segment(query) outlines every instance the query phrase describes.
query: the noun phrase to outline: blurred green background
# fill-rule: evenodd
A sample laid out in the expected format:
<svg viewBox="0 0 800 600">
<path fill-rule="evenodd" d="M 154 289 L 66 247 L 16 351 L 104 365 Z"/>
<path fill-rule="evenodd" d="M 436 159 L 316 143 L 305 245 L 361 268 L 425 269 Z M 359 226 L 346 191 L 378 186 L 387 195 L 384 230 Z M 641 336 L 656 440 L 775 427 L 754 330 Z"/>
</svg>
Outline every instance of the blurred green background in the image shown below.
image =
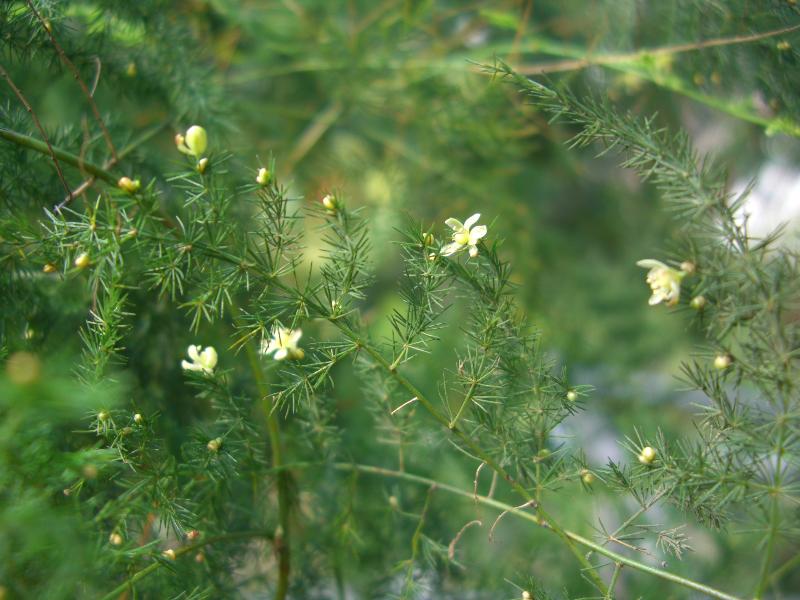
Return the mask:
<svg viewBox="0 0 800 600">
<path fill-rule="evenodd" d="M 567 149 L 571 128 L 550 123 L 510 87 L 491 80 L 478 67 L 499 58 L 530 71 L 576 56 L 596 57 L 778 29 L 798 22 L 794 2 L 531 1 L 289 0 L 278 1 L 188 0 L 173 2 L 53 2 L 55 31 L 89 82 L 98 74 L 96 57 L 103 61 L 94 96 L 120 146 L 154 127 L 158 132 L 126 159 L 126 172 L 155 181 L 168 207 L 179 204 L 165 178 L 178 164 L 172 136 L 195 122 L 208 128 L 211 148 L 233 152 L 232 171 L 248 181 L 274 155 L 279 178 L 309 206 L 334 188 L 369 216 L 376 277 L 362 310 L 376 337 L 389 332 L 386 318 L 398 303 L 394 285 L 401 272 L 396 230 L 409 215 L 442 231 L 444 219 L 480 212 L 493 240 L 503 238 L 502 254 L 513 263 L 520 304 L 556 358 L 568 365 L 572 382 L 594 386 L 584 412 L 564 424 L 561 441 L 584 451 L 592 465 L 627 459 L 617 441 L 637 429 L 648 437 L 661 427 L 668 439 L 692 434 L 693 395 L 680 392 L 679 363 L 701 347 L 685 311 L 648 307 L 644 272 L 634 265 L 639 258 L 669 258 L 677 230 L 656 189 L 618 167 L 614 155 L 596 156 L 601 148 Z M 796 180 L 797 141 L 688 97 L 694 93 L 739 107 L 758 118 L 797 120 L 795 33 L 756 41 L 670 54 L 653 61 L 655 78 L 607 67 L 579 65 L 548 75 L 551 83 L 609 100 L 622 111 L 658 115 L 658 122 L 671 129 L 686 128 L 698 147 L 729 168 L 732 188 L 757 175 L 765 165 L 779 165 L 789 185 Z M 187 344 L 197 340 L 179 309 L 147 290 L 130 291 L 136 317 L 126 343 L 128 407 L 161 415 L 162 432 L 175 450 L 187 439 L 186 428 L 206 416 L 178 371 Z M 430 584 L 453 598 L 512 597 L 530 575 L 575 594 L 588 589 L 550 535 L 513 525 L 508 519 L 492 544 L 473 530 L 458 549 L 463 567 Z M 389 495 L 396 496 L 403 511 L 419 512 L 426 491 L 367 479 L 358 505 L 346 510 L 349 497 L 339 481 L 330 486 L 331 518 L 353 519 L 354 537 L 345 578 L 352 590 L 372 590 L 405 557 L 416 520 L 389 508 Z M 38 47 L 5 46 L 3 63 L 60 145 L 102 160 L 103 146 L 72 76 L 62 71 L 44 42 Z M 7 351 L 32 347 L 68 358 L 80 349 L 76 332 L 85 317 L 85 296 L 66 285 L 27 296 L 24 310 L 3 323 Z M 694 553 L 680 565 L 672 558 L 669 567 L 731 590 L 747 579 L 748 537 L 732 528 L 719 534 L 701 530 L 688 518 Z M 348 455 L 356 460 L 396 467 L 396 450 L 377 443 L 360 386 L 345 369 L 339 369 L 335 394 Z M 10 153 L 19 151 L 2 142 L 0 152 L 7 161 L 0 187 L 5 208 L 38 217 L 43 206 L 64 195 L 45 157 L 28 156 L 24 168 L 11 169 Z M 566 525 L 588 534 L 601 520 L 612 528 L 636 508 L 632 502 L 615 500 L 598 484 L 590 491 L 574 484 L 553 502 Z M 472 468 L 445 445 L 435 447 L 441 460 L 429 461 L 435 436 L 428 428 L 406 450 L 407 469 L 472 489 Z M 432 391 L 443 369 L 454 369 L 462 319 L 469 307 L 456 303 L 432 355 L 409 366 L 410 376 Z M 475 510 L 467 502 L 436 498 L 427 535 L 446 543 Z M 643 575 L 624 574 L 621 598 L 692 597 Z M 31 127 L 8 87 L 1 89 L 3 126 Z M 218 344 L 222 362 L 233 363 L 222 325 L 202 330 L 203 343 Z M 667 509 L 651 516 L 652 522 L 672 527 L 687 519 Z M 2 25 L 10 31 L 23 4 L 11 2 Z M 308 224 L 309 261 L 319 249 L 314 222 Z M 383 529 L 358 532 L 361 520 L 384 523 Z M 666 80 L 682 82 L 684 94 L 668 87 Z M 753 207 L 767 223 L 771 210 Z M 307 335 L 327 335 L 321 326 Z"/>
</svg>

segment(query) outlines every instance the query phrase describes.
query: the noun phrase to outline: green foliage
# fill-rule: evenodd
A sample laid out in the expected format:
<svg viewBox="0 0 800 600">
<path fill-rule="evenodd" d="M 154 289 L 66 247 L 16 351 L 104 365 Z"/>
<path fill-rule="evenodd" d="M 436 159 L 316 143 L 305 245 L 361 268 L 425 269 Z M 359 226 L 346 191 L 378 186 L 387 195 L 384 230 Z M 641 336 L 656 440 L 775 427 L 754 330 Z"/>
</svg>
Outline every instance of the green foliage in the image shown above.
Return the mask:
<svg viewBox="0 0 800 600">
<path fill-rule="evenodd" d="M 782 229 L 756 236 L 746 218 L 751 187 L 733 194 L 731 181 L 774 154 L 795 157 L 800 118 L 795 71 L 798 9 L 793 2 L 667 3 L 603 2 L 581 7 L 499 0 L 466 7 L 459 3 L 107 1 L 65 3 L 25 0 L 0 6 L 3 91 L 0 109 L 0 596 L 36 598 L 427 597 L 599 598 L 708 596 L 725 599 L 779 597 L 798 583 L 799 257 Z M 694 149 L 704 130 L 693 122 L 733 116 L 713 159 Z M 478 213 L 489 234 L 477 240 L 451 219 Z M 673 310 L 645 305 L 644 276 Z M 207 129 L 208 145 L 183 144 L 193 123 Z M 657 370 L 681 378 L 691 396 L 659 382 Z M 632 265 L 648 255 L 659 258 L 648 275 Z M 526 75 L 565 72 L 540 84 Z M 612 166 L 614 156 L 639 182 Z"/>
</svg>

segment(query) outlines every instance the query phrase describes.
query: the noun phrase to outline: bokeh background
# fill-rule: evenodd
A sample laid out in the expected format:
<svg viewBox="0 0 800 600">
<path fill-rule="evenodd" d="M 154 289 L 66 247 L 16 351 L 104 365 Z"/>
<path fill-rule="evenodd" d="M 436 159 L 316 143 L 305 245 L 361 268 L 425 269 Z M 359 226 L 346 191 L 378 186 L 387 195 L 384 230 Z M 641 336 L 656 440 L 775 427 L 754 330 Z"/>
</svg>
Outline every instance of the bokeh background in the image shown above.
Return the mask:
<svg viewBox="0 0 800 600">
<path fill-rule="evenodd" d="M 575 131 L 546 119 L 510 87 L 493 80 L 479 69 L 499 58 L 532 74 L 562 61 L 627 53 L 778 29 L 798 23 L 795 2 L 580 0 L 413 1 L 409 0 L 183 0 L 175 2 L 67 1 L 54 8 L 54 30 L 89 82 L 97 75 L 95 97 L 116 140 L 134 140 L 147 131 L 153 135 L 129 154 L 129 170 L 145 180 L 154 178 L 167 206 L 178 203 L 165 178 L 178 162 L 172 136 L 195 122 L 208 128 L 212 148 L 233 152 L 232 170 L 249 179 L 274 156 L 278 177 L 308 206 L 334 188 L 369 216 L 376 279 L 362 308 L 376 338 L 389 333 L 387 317 L 399 301 L 394 288 L 402 269 L 396 231 L 409 216 L 442 231 L 444 219 L 480 212 L 493 240 L 503 238 L 502 255 L 512 262 L 520 304 L 556 360 L 568 365 L 571 382 L 593 386 L 584 411 L 564 424 L 553 443 L 584 451 L 590 464 L 631 460 L 618 441 L 638 430 L 646 438 L 661 429 L 668 440 L 694 435 L 692 415 L 703 398 L 681 390 L 679 364 L 704 348 L 684 311 L 647 307 L 648 292 L 638 258 L 669 258 L 677 228 L 656 189 L 617 166 L 618 159 L 595 148 L 571 149 L 565 144 Z M 632 68 L 574 63 L 544 75 L 554 85 L 568 85 L 578 95 L 590 94 L 639 115 L 656 114 L 661 126 L 686 130 L 701 152 L 727 167 L 732 191 L 760 179 L 747 207 L 758 233 L 788 222 L 784 243 L 794 244 L 800 203 L 797 138 L 766 129 L 759 121 L 798 119 L 795 32 L 754 41 L 635 58 Z M 160 414 L 162 433 L 177 451 L 204 412 L 179 372 L 179 360 L 192 340 L 188 318 L 171 303 L 142 290 L 130 292 L 137 314 L 127 346 L 120 405 Z M 436 598 L 515 598 L 531 576 L 574 597 L 589 590 L 555 539 L 506 520 L 490 544 L 483 533 L 469 532 L 459 546 L 460 568 L 427 575 Z M 352 535 L 342 549 L 343 588 L 354 597 L 377 597 L 392 586 L 393 567 L 405 557 L 426 491 L 369 479 L 354 500 L 341 485 L 331 485 L 330 514 L 352 520 Z M 103 146 L 72 76 L 62 71 L 44 39 L 29 46 L 4 45 L 2 61 L 58 144 L 102 161 Z M 733 522 L 723 531 L 711 532 L 667 506 L 648 516 L 650 523 L 669 528 L 685 523 L 694 551 L 668 567 L 729 590 L 749 582 L 752 538 Z M 85 317 L 85 303 L 76 289 L 60 288 L 31 298 L 20 316 L 3 322 L 7 337 L 58 349 L 65 361 L 80 348 L 76 332 Z M 369 400 L 348 369 L 336 371 L 338 415 L 349 457 L 395 468 L 396 448 L 381 444 L 365 405 Z M 617 499 L 598 482 L 591 490 L 573 483 L 552 500 L 565 524 L 587 534 L 602 523 L 613 528 L 636 508 L 631 499 Z M 24 168 L 5 167 L 0 187 L 4 207 L 35 216 L 40 206 L 63 195 L 45 157 L 27 156 Z M 474 465 L 443 444 L 429 426 L 405 448 L 406 468 L 471 490 Z M 442 370 L 454 368 L 462 318 L 471 307 L 455 303 L 431 357 L 410 365 L 410 377 L 432 391 Z M 436 498 L 426 535 L 445 544 L 475 512 L 469 503 Z M 680 598 L 693 596 L 645 576 L 624 572 L 620 597 Z M 29 128 L 27 117 L 8 87 L 0 88 L 3 126 Z M 203 330 L 203 344 L 218 340 L 222 362 L 236 360 L 225 348 L 225 328 Z M 25 7 L 12 1 L 5 10 L 3 28 L 24 27 L 12 17 Z M 307 227 L 310 264 L 320 249 L 313 220 Z M 315 597 L 336 597 L 325 583 L 314 590 Z M 383 526 L 362 532 L 361 518 Z M 0 142 L 0 158 L 18 150 Z M 401 511 L 389 507 L 390 495 L 399 500 Z M 78 538 L 79 524 L 64 524 Z M 653 548 L 653 564 L 666 560 Z M 327 335 L 311 326 L 308 335 Z M 253 568 L 243 564 L 243 580 Z"/>
</svg>

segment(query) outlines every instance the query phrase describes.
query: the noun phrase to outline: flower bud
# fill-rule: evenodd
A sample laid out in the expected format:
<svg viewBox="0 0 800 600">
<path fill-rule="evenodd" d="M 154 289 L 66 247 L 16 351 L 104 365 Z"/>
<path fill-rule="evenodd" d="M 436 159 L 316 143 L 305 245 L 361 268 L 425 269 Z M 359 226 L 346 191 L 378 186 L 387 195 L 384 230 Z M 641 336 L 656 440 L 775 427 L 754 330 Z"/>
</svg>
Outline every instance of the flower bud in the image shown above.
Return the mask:
<svg viewBox="0 0 800 600">
<path fill-rule="evenodd" d="M 185 138 L 182 134 L 178 133 L 179 134 L 176 134 L 174 139 L 176 145 L 179 149 L 183 146 L 185 146 Z"/>
<path fill-rule="evenodd" d="M 786 51 L 790 49 L 791 47 L 790 43 L 785 40 L 781 40 L 783 41 L 778 42 L 776 46 L 778 50 L 782 51 Z"/>
<path fill-rule="evenodd" d="M 126 74 L 127 76 L 132 78 L 136 76 L 138 71 L 137 67 L 135 62 L 131 62 L 127 65 L 126 70 Z"/>
<path fill-rule="evenodd" d="M 688 275 L 694 274 L 696 270 L 696 266 L 693 262 L 689 261 L 685 261 L 680 264 L 681 270 Z"/>
<path fill-rule="evenodd" d="M 100 411 L 97 415 L 97 419 L 102 422 L 106 421 L 110 418 L 110 414 L 106 411 Z"/>
<path fill-rule="evenodd" d="M 139 413 L 135 413 L 133 417 L 133 419 L 135 423 L 140 425 L 142 424 L 144 420 L 143 416 Z"/>
<path fill-rule="evenodd" d="M 204 553 L 201 551 L 196 554 L 194 558 L 195 562 L 199 563 L 203 563 L 205 561 L 205 557 Z"/>
<path fill-rule="evenodd" d="M 396 511 L 399 510 L 400 506 L 399 507 L 399 502 L 396 496 L 392 495 L 391 495 L 388 500 L 389 500 L 389 504 L 392 509 Z"/>
<path fill-rule="evenodd" d="M 6 362 L 6 372 L 8 377 L 11 382 L 17 385 L 27 385 L 33 383 L 38 380 L 41 372 L 41 363 L 38 357 L 34 354 L 23 351 L 19 351 L 10 355 Z"/>
<path fill-rule="evenodd" d="M 109 543 L 114 546 L 118 546 L 122 545 L 123 541 L 123 540 L 122 536 L 118 533 L 114 532 L 110 534 L 109 539 Z"/>
<path fill-rule="evenodd" d="M 645 465 L 651 465 L 656 458 L 657 452 L 653 447 L 647 446 L 642 449 L 638 457 L 639 462 Z"/>
<path fill-rule="evenodd" d="M 91 260 L 88 253 L 84 252 L 75 257 L 74 264 L 75 268 L 83 269 L 87 267 L 91 264 Z"/>
<path fill-rule="evenodd" d="M 256 180 L 257 183 L 262 186 L 266 186 L 270 182 L 271 178 L 271 173 L 267 169 L 262 167 L 258 170 Z"/>
<path fill-rule="evenodd" d="M 53 273 L 57 271 L 57 267 L 54 264 L 50 263 L 46 263 L 43 267 L 43 272 L 47 274 Z"/>
<path fill-rule="evenodd" d="M 732 363 L 732 359 L 730 355 L 726 354 L 720 354 L 715 357 L 714 362 L 714 367 L 719 370 L 724 370 L 728 368 Z"/>
<path fill-rule="evenodd" d="M 87 479 L 91 480 L 97 477 L 99 472 L 96 466 L 92 464 L 88 464 L 83 466 L 82 472 L 83 476 Z"/>
<path fill-rule="evenodd" d="M 133 180 L 126 176 L 122 176 L 118 181 L 117 184 L 119 188 L 131 194 L 136 193 L 140 189 L 141 183 L 139 179 Z"/>
<path fill-rule="evenodd" d="M 187 532 L 186 537 L 188 540 L 193 541 L 199 538 L 201 534 L 200 535 L 200 531 L 194 529 Z"/>
<path fill-rule="evenodd" d="M 569 390 L 566 395 L 566 399 L 570 402 L 574 402 L 578 399 L 578 395 L 576 391 L 572 390 Z"/>
<path fill-rule="evenodd" d="M 162 556 L 170 560 L 175 560 L 176 558 L 176 554 L 174 550 L 172 549 L 168 549 L 162 552 Z"/>
<path fill-rule="evenodd" d="M 533 600 L 533 598 L 531 594 L 526 590 L 522 592 L 522 600 Z"/>
<path fill-rule="evenodd" d="M 129 435 L 133 433 L 133 429 L 131 427 L 127 426 L 121 430 L 121 434 L 124 435 Z"/>
<path fill-rule="evenodd" d="M 694 297 L 690 302 L 690 306 L 694 309 L 698 311 L 703 310 L 707 302 L 704 296 L 700 295 Z"/>
<path fill-rule="evenodd" d="M 423 245 L 428 246 L 432 246 L 434 243 L 434 237 L 432 233 L 430 232 L 426 232 L 423 236 Z"/>
<path fill-rule="evenodd" d="M 328 211 L 335 212 L 337 209 L 337 202 L 335 196 L 331 195 L 332 194 L 328 194 L 323 197 L 321 201 L 323 205 Z"/>
<path fill-rule="evenodd" d="M 549 449 L 545 448 L 542 448 L 538 453 L 535 459 L 534 460 L 538 462 L 539 461 L 545 460 L 549 457 L 551 453 Z"/>
<path fill-rule="evenodd" d="M 217 437 L 211 440 L 207 443 L 207 447 L 209 451 L 214 452 L 218 452 L 221 447 L 223 442 L 222 438 Z"/>
<path fill-rule="evenodd" d="M 594 474 L 586 468 L 582 468 L 580 472 L 581 479 L 584 484 L 588 486 L 594 482 L 595 478 Z"/>
<path fill-rule="evenodd" d="M 204 153 L 207 147 L 207 132 L 203 127 L 196 125 L 192 125 L 187 131 L 185 135 L 185 144 L 194 156 L 199 156 Z"/>
<path fill-rule="evenodd" d="M 198 161 L 198 162 L 196 166 L 198 173 L 203 174 L 204 174 L 208 165 L 208 158 L 204 157 Z"/>
</svg>

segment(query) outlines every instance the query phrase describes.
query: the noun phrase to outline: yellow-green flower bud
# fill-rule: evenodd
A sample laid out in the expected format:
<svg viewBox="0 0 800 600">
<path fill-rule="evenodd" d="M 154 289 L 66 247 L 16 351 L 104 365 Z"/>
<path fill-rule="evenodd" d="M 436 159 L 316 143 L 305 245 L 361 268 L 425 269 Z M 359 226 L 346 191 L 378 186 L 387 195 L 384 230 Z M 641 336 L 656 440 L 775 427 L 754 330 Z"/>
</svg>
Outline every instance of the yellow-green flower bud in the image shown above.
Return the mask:
<svg viewBox="0 0 800 600">
<path fill-rule="evenodd" d="M 337 208 L 337 202 L 335 196 L 331 195 L 332 194 L 327 194 L 322 198 L 321 202 L 328 211 L 335 212 Z"/>
<path fill-rule="evenodd" d="M 218 452 L 221 447 L 223 442 L 222 438 L 218 437 L 209 441 L 207 445 L 208 450 L 212 452 Z"/>
<path fill-rule="evenodd" d="M 694 309 L 699 311 L 704 309 L 707 302 L 704 296 L 700 295 L 693 298 L 690 302 L 690 306 Z"/>
<path fill-rule="evenodd" d="M 694 274 L 696 270 L 696 266 L 693 262 L 689 261 L 685 261 L 680 264 L 680 268 L 685 274 L 690 275 Z"/>
<path fill-rule="evenodd" d="M 91 260 L 88 253 L 84 252 L 75 257 L 74 264 L 75 268 L 83 269 L 87 267 L 91 264 Z"/>
<path fill-rule="evenodd" d="M 142 424 L 144 420 L 143 416 L 139 413 L 135 413 L 137 414 L 134 414 L 133 419 L 135 423 L 140 425 Z"/>
<path fill-rule="evenodd" d="M 133 180 L 126 176 L 123 176 L 118 180 L 117 184 L 119 188 L 131 194 L 136 193 L 140 188 L 141 184 L 140 180 Z"/>
<path fill-rule="evenodd" d="M 580 474 L 582 482 L 586 485 L 590 485 L 594 482 L 595 478 L 594 474 L 590 471 L 585 468 L 580 470 Z"/>
<path fill-rule="evenodd" d="M 198 158 L 204 153 L 207 147 L 207 135 L 206 130 L 202 127 L 197 125 L 193 125 L 186 131 L 185 135 L 179 134 L 175 135 L 175 142 L 178 150 L 183 153 L 194 156 Z"/>
<path fill-rule="evenodd" d="M 109 543 L 115 546 L 119 546 L 123 543 L 123 539 L 121 535 L 116 532 L 114 532 L 110 534 L 109 539 Z"/>
<path fill-rule="evenodd" d="M 271 174 L 268 169 L 262 167 L 258 170 L 256 178 L 257 183 L 262 186 L 266 186 L 270 182 L 271 178 Z"/>
<path fill-rule="evenodd" d="M 208 165 L 208 158 L 204 157 L 199 160 L 196 167 L 199 174 L 204 174 Z"/>
<path fill-rule="evenodd" d="M 166 559 L 173 560 L 173 562 L 176 558 L 176 552 L 172 549 L 168 549 L 161 553 Z"/>
<path fill-rule="evenodd" d="M 719 370 L 724 370 L 731 366 L 732 360 L 731 356 L 727 354 L 720 354 L 715 357 L 714 362 L 714 367 Z"/>
<path fill-rule="evenodd" d="M 43 272 L 48 274 L 53 273 L 57 271 L 57 269 L 55 265 L 51 263 L 46 263 L 43 267 Z"/>
<path fill-rule="evenodd" d="M 645 465 L 649 465 L 653 463 L 657 456 L 657 452 L 653 447 L 647 446 L 642 449 L 638 457 L 639 462 Z"/>
<path fill-rule="evenodd" d="M 573 390 L 569 390 L 566 395 L 566 399 L 570 402 L 575 402 L 578 398 L 578 393 Z"/>
</svg>

